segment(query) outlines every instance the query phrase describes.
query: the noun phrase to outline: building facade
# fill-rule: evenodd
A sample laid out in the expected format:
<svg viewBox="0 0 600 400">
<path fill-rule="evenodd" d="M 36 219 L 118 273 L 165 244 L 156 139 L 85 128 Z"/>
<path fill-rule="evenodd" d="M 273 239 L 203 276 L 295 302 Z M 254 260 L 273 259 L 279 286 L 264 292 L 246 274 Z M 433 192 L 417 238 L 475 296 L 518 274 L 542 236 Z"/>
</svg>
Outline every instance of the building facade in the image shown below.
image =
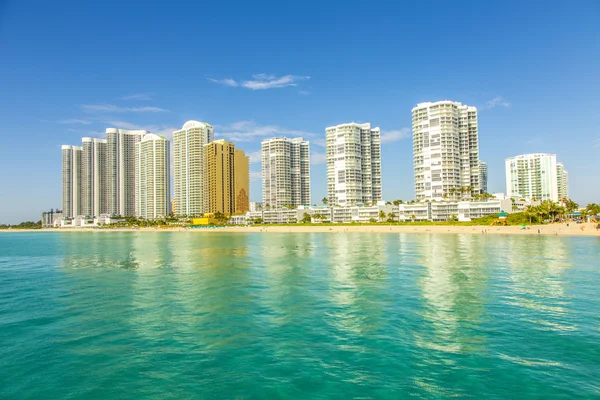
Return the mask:
<svg viewBox="0 0 600 400">
<path fill-rule="evenodd" d="M 557 183 L 558 197 L 559 201 L 565 199 L 569 199 L 569 191 L 568 172 L 566 171 L 562 162 L 557 162 Z"/>
<path fill-rule="evenodd" d="M 206 163 L 205 167 L 206 179 L 206 195 L 208 198 L 208 212 L 213 213 L 219 212 L 228 215 L 243 213 L 247 212 L 249 208 L 249 158 L 240 150 L 236 150 L 234 144 L 221 139 L 212 142 L 205 145 Z"/>
<path fill-rule="evenodd" d="M 507 196 L 510 198 L 522 198 L 528 200 L 537 200 L 542 201 L 546 200 L 559 201 L 556 155 L 552 154 L 537 153 L 535 154 L 526 154 L 508 158 L 505 160 Z"/>
<path fill-rule="evenodd" d="M 47 212 L 43 212 L 41 220 L 42 228 L 49 228 L 53 227 L 57 224 L 64 218 L 63 213 L 61 210 L 57 210 L 51 209 L 51 210 Z"/>
<path fill-rule="evenodd" d="M 82 140 L 82 215 L 89 217 L 96 217 L 102 214 L 109 213 L 108 194 L 107 157 L 108 157 L 107 144 L 107 140 L 94 138 L 84 137 Z"/>
<path fill-rule="evenodd" d="M 174 188 L 175 209 L 178 215 L 199 216 L 208 211 L 209 203 L 205 179 L 205 150 L 204 146 L 214 140 L 214 128 L 209 124 L 197 121 L 187 121 L 180 130 L 173 132 Z"/>
<path fill-rule="evenodd" d="M 78 146 L 64 145 L 62 147 L 62 205 L 64 218 L 67 219 L 82 215 L 82 147 Z"/>
<path fill-rule="evenodd" d="M 486 162 L 482 161 L 479 162 L 480 174 L 480 181 L 481 193 L 488 193 L 488 167 Z"/>
<path fill-rule="evenodd" d="M 262 169 L 262 202 L 264 207 L 275 208 L 280 208 L 284 206 L 310 205 L 310 153 L 309 142 L 299 138 L 292 139 L 286 138 L 272 138 L 262 142 L 261 147 Z"/>
<path fill-rule="evenodd" d="M 361 124 L 349 123 L 326 128 L 326 151 L 328 198 L 329 203 L 343 206 L 377 202 L 382 200 L 381 161 L 380 128 L 371 128 L 369 123 Z"/>
<path fill-rule="evenodd" d="M 135 170 L 136 174 L 135 183 L 135 199 L 136 203 L 135 212 L 136 217 L 146 219 L 152 219 L 165 218 L 170 213 L 170 143 L 165 137 L 154 134 L 146 134 L 140 141 L 136 143 L 135 161 L 136 165 Z"/>
<path fill-rule="evenodd" d="M 108 197 L 108 210 L 110 214 L 124 217 L 135 215 L 136 200 L 135 197 L 136 191 L 135 187 L 136 171 L 136 144 L 141 141 L 144 136 L 150 132 L 144 130 L 128 130 L 109 128 L 106 129 L 107 153 L 107 175 Z"/>
<path fill-rule="evenodd" d="M 465 194 L 477 194 L 482 192 L 480 180 L 480 171 L 477 108 L 452 101 L 440 101 L 434 103 L 428 102 L 418 104 L 412 111 L 413 147 L 415 187 L 416 200 L 440 200 L 444 198 L 457 199 Z"/>
</svg>

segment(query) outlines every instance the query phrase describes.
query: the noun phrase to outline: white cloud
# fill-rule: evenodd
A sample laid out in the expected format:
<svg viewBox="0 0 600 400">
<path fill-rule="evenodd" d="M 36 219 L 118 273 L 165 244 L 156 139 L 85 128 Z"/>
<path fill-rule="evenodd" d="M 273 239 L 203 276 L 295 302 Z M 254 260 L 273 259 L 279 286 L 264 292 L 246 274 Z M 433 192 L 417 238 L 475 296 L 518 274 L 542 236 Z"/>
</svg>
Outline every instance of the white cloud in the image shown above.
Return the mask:
<svg viewBox="0 0 600 400">
<path fill-rule="evenodd" d="M 162 108 L 154 107 L 120 107 L 115 105 L 109 104 L 86 104 L 80 106 L 84 112 L 92 113 L 113 112 L 119 113 L 124 112 L 149 112 L 153 113 L 160 112 L 167 112 L 170 111 Z"/>
<path fill-rule="evenodd" d="M 486 102 L 484 109 L 490 109 L 499 106 L 506 108 L 510 108 L 511 107 L 511 103 L 507 101 L 500 96 L 496 96 L 496 97 Z"/>
<path fill-rule="evenodd" d="M 315 165 L 324 164 L 326 163 L 326 155 L 325 153 L 321 153 L 313 152 L 310 157 L 311 157 L 311 164 Z"/>
<path fill-rule="evenodd" d="M 294 137 L 304 137 L 309 138 L 315 136 L 313 133 L 280 127 L 276 125 L 261 125 L 257 124 L 253 121 L 239 121 L 225 125 L 215 125 L 215 135 L 234 142 L 247 142 L 259 140 L 262 138 L 281 136 Z"/>
<path fill-rule="evenodd" d="M 299 93 L 301 95 L 310 95 L 310 92 L 305 90 L 300 90 Z"/>
<path fill-rule="evenodd" d="M 216 79 L 208 78 L 209 81 L 227 86 L 234 87 L 240 86 L 239 85 L 235 80 L 230 78 L 220 79 Z"/>
<path fill-rule="evenodd" d="M 79 119 L 63 119 L 56 121 L 56 123 L 63 124 L 81 124 L 88 125 L 92 123 L 93 122 L 89 120 Z"/>
<path fill-rule="evenodd" d="M 253 180 L 257 180 L 262 179 L 262 173 L 259 171 L 251 171 L 250 174 L 250 179 Z"/>
<path fill-rule="evenodd" d="M 122 97 L 121 100 L 141 100 L 152 100 L 154 93 L 136 93 L 138 94 L 134 94 L 127 96 Z"/>
<path fill-rule="evenodd" d="M 275 75 L 262 73 L 253 75 L 251 80 L 247 80 L 237 81 L 231 78 L 217 79 L 208 78 L 209 81 L 231 87 L 241 87 L 252 90 L 263 90 L 275 88 L 280 88 L 292 86 L 297 86 L 299 82 L 310 79 L 310 76 L 285 75 L 279 77 Z M 309 94 L 307 92 L 300 94 Z"/>
<path fill-rule="evenodd" d="M 381 133 L 381 142 L 384 143 L 392 142 L 411 137 L 411 132 L 409 128 L 403 128 L 398 130 L 385 131 Z"/>
<path fill-rule="evenodd" d="M 261 151 L 255 151 L 257 152 L 248 153 L 247 155 L 249 158 L 249 162 L 252 163 L 260 163 L 262 159 L 262 155 Z"/>
</svg>

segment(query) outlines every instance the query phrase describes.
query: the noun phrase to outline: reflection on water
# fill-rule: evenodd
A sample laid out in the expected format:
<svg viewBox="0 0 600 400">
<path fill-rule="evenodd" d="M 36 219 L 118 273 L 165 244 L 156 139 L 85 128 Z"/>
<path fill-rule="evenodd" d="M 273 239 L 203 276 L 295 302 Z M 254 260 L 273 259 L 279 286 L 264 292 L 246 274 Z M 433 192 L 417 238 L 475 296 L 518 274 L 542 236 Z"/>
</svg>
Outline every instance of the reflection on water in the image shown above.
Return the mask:
<svg viewBox="0 0 600 400">
<path fill-rule="evenodd" d="M 49 303 L 63 323 L 57 336 L 49 339 L 62 350 L 49 353 L 49 365 L 76 365 L 78 369 L 89 370 L 87 357 L 100 357 L 96 370 L 88 376 L 114 381 L 109 385 L 90 381 L 92 387 L 107 387 L 104 398 L 116 397 L 120 388 L 139 387 L 142 394 L 181 392 L 183 397 L 258 397 L 271 398 L 292 397 L 317 398 L 320 394 L 339 394 L 339 398 L 397 398 L 406 393 L 418 398 L 467 396 L 509 398 L 525 383 L 529 391 L 521 397 L 550 397 L 558 391 L 566 398 L 578 393 L 597 393 L 593 371 L 598 371 L 600 301 L 592 283 L 600 279 L 599 271 L 590 266 L 600 251 L 583 238 L 413 234 L 265 234 L 193 232 L 97 232 L 77 234 L 57 234 L 56 262 L 58 266 L 57 299 Z M 0 357 L 18 359 L 18 355 L 0 349 Z M 65 361 L 63 354 L 82 357 L 74 364 Z M 190 382 L 183 390 L 174 383 Z"/>
</svg>

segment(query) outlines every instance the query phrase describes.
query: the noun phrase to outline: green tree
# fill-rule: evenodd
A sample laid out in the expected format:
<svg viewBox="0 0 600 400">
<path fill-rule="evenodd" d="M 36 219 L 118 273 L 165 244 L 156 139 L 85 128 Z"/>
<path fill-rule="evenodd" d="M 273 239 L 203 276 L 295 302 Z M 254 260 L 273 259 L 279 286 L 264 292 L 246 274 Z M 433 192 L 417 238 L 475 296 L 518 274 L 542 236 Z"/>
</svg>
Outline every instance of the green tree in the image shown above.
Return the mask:
<svg viewBox="0 0 600 400">
<path fill-rule="evenodd" d="M 380 210 L 378 216 L 381 223 L 384 220 L 386 216 L 386 213 L 382 210 Z"/>
<path fill-rule="evenodd" d="M 325 196 L 322 200 L 323 205 L 325 205 L 325 207 L 328 203 L 328 198 L 326 197 Z"/>
<path fill-rule="evenodd" d="M 302 220 L 301 218 L 301 223 L 308 224 L 306 223 L 311 223 L 311 217 L 309 213 L 305 212 L 303 215 Z"/>
</svg>

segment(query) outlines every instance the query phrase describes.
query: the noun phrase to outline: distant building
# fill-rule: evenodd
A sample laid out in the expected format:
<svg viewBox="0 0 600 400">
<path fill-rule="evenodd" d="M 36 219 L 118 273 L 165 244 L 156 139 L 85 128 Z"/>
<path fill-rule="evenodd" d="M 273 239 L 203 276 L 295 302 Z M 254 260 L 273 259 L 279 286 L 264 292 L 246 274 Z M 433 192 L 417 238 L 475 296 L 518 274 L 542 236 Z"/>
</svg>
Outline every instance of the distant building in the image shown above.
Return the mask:
<svg viewBox="0 0 600 400">
<path fill-rule="evenodd" d="M 557 162 L 557 183 L 558 197 L 559 201 L 563 199 L 569 199 L 569 187 L 568 172 L 566 171 L 562 162 Z"/>
<path fill-rule="evenodd" d="M 108 151 L 107 140 L 87 137 L 82 138 L 82 183 L 81 187 L 82 193 L 82 215 L 89 217 L 99 216 L 101 214 L 109 213 L 108 192 L 108 176 L 107 172 L 108 156 Z"/>
<path fill-rule="evenodd" d="M 50 211 L 42 213 L 41 224 L 42 222 L 42 228 L 49 228 L 54 227 L 56 223 L 57 225 L 63 218 L 63 213 L 61 210 L 57 210 L 51 209 Z"/>
<path fill-rule="evenodd" d="M 292 139 L 286 138 L 274 138 L 263 141 L 261 145 L 262 161 L 262 200 L 264 207 L 280 208 L 285 205 L 296 206 L 310 204 L 310 155 L 309 142 L 299 138 Z"/>
<path fill-rule="evenodd" d="M 165 218 L 169 214 L 170 202 L 170 143 L 165 137 L 154 134 L 146 134 L 135 146 L 135 192 L 135 197 L 136 203 L 135 210 L 135 214 L 138 218 L 149 219 Z"/>
<path fill-rule="evenodd" d="M 126 130 L 122 129 L 106 128 L 107 144 L 107 162 L 108 206 L 109 214 L 125 217 L 135 215 L 136 200 L 135 198 L 136 190 L 135 186 L 136 172 L 136 144 L 141 141 L 144 136 L 151 133 L 145 130 Z"/>
<path fill-rule="evenodd" d="M 536 153 L 534 154 L 526 154 L 513 157 L 507 158 L 505 162 L 506 170 L 506 178 L 507 196 L 510 198 L 522 198 L 528 200 L 534 199 L 542 201 L 546 200 L 559 201 L 558 170 L 556 159 L 556 155 L 552 154 Z M 564 166 L 560 168 L 561 172 L 561 185 L 566 177 Z M 561 192 L 565 189 L 564 185 Z"/>
<path fill-rule="evenodd" d="M 206 195 L 208 198 L 208 213 L 219 213 L 230 215 L 247 212 L 249 208 L 248 200 L 249 192 L 249 158 L 240 150 L 236 150 L 234 144 L 221 139 L 212 142 L 205 145 L 205 151 Z"/>
<path fill-rule="evenodd" d="M 380 128 L 372 128 L 369 123 L 360 124 L 356 123 L 348 123 L 326 128 L 326 150 L 328 197 L 329 204 L 338 204 L 342 206 L 382 201 L 381 160 Z"/>
<path fill-rule="evenodd" d="M 208 211 L 209 201 L 205 179 L 205 150 L 204 146 L 214 140 L 214 128 L 209 124 L 197 121 L 187 121 L 181 130 L 175 131 L 173 135 L 174 184 L 175 208 L 177 215 L 199 216 Z"/>
<path fill-rule="evenodd" d="M 64 145 L 62 147 L 62 201 L 64 218 L 72 218 L 82 214 L 82 147 L 78 146 Z"/>
<path fill-rule="evenodd" d="M 479 161 L 480 176 L 480 180 L 481 192 L 484 193 L 488 193 L 488 168 L 487 163 L 483 161 Z"/>
<path fill-rule="evenodd" d="M 259 211 L 261 208 L 262 210 L 262 203 L 260 202 L 249 202 L 249 211 L 252 212 Z"/>
<path fill-rule="evenodd" d="M 425 200 L 460 199 L 466 189 L 472 194 L 482 194 L 479 153 L 477 108 L 452 101 L 440 101 L 435 103 L 428 102 L 419 104 L 412 109 L 413 148 L 415 188 L 416 200 Z"/>
</svg>

